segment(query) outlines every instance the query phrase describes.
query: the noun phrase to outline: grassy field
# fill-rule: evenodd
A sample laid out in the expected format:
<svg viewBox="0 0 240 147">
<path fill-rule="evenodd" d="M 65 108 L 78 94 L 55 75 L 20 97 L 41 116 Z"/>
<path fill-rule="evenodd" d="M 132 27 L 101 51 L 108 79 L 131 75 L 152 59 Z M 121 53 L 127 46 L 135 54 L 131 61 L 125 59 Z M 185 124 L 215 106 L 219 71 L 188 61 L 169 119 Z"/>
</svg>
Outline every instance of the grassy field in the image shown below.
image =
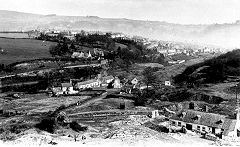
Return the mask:
<svg viewBox="0 0 240 147">
<path fill-rule="evenodd" d="M 0 36 L 0 37 L 13 38 L 29 38 L 28 34 L 26 33 L 2 33 L 1 31 Z"/>
<path fill-rule="evenodd" d="M 0 48 L 4 49 L 3 50 L 3 52 L 0 52 L 0 63 L 3 64 L 8 64 L 13 63 L 19 61 L 27 60 L 32 59 L 47 57 L 48 57 L 52 56 L 49 53 L 49 47 L 50 45 L 54 45 L 56 43 L 50 42 L 43 42 L 39 40 L 27 39 L 16 39 L 0 38 Z"/>
<path fill-rule="evenodd" d="M 62 105 L 69 105 L 85 99 L 89 97 L 85 96 L 71 96 L 53 97 L 49 97 L 45 94 L 32 94 L 34 95 L 28 94 L 24 94 L 26 95 L 21 96 L 21 99 L 9 100 L 6 99 L 8 98 L 0 98 L 0 103 L 1 101 L 0 108 L 0 109 L 9 110 L 15 110 L 23 112 L 32 113 L 40 113 L 44 112 L 53 111 L 57 108 Z"/>
</svg>

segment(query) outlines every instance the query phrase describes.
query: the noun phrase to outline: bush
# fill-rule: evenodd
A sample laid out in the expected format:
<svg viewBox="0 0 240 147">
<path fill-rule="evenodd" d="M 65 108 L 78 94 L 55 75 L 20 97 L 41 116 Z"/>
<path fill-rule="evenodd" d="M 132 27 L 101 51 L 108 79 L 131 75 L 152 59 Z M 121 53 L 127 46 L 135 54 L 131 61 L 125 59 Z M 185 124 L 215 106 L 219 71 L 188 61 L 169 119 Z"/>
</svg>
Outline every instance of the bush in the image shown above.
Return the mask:
<svg viewBox="0 0 240 147">
<path fill-rule="evenodd" d="M 15 134 L 14 134 L 9 131 L 6 131 L 2 133 L 0 137 L 0 140 L 7 141 L 11 141 L 16 139 L 16 138 Z"/>
<path fill-rule="evenodd" d="M 80 125 L 75 121 L 74 121 L 70 123 L 70 128 L 75 131 L 77 132 L 82 131 L 86 131 L 87 129 L 87 127 L 83 127 Z"/>
<path fill-rule="evenodd" d="M 0 128 L 0 134 L 2 134 L 5 130 L 2 128 Z"/>
<path fill-rule="evenodd" d="M 67 107 L 63 104 L 57 108 L 56 111 L 60 111 L 66 108 Z"/>
<path fill-rule="evenodd" d="M 55 119 L 51 117 L 49 118 L 44 118 L 43 121 L 42 119 L 40 123 L 36 124 L 36 126 L 35 127 L 41 130 L 46 131 L 50 133 L 54 133 L 55 128 L 56 126 Z"/>
</svg>

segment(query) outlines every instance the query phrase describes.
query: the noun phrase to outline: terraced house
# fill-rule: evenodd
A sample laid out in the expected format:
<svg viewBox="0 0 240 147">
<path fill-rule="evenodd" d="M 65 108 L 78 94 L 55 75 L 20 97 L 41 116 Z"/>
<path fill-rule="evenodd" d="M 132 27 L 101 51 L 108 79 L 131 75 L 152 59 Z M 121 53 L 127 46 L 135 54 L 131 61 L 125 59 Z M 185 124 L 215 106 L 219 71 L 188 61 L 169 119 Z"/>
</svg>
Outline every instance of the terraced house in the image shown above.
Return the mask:
<svg viewBox="0 0 240 147">
<path fill-rule="evenodd" d="M 171 117 L 170 120 L 172 126 L 184 127 L 188 130 L 198 131 L 203 133 L 205 132 L 220 136 L 220 138 L 229 137 L 240 137 L 240 136 L 239 113 L 237 115 L 235 119 L 232 119 L 227 116 L 223 115 L 205 112 L 203 112 L 192 110 L 185 110 Z"/>
<path fill-rule="evenodd" d="M 76 89 L 84 89 L 89 88 L 100 87 L 100 81 L 96 79 L 91 79 L 93 80 L 90 80 L 82 82 L 78 82 L 76 85 Z"/>
</svg>

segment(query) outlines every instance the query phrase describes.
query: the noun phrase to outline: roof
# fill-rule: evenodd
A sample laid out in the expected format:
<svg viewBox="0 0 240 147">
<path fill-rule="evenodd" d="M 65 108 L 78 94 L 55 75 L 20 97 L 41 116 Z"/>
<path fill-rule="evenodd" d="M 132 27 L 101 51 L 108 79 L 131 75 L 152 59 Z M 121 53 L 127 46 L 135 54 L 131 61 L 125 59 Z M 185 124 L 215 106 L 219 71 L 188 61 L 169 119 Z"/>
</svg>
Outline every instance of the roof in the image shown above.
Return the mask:
<svg viewBox="0 0 240 147">
<path fill-rule="evenodd" d="M 224 129 L 224 133 L 227 134 L 232 130 L 234 130 L 236 124 L 236 120 L 227 118 L 227 116 L 222 115 L 218 114 L 202 112 L 198 111 L 190 110 L 185 110 L 171 117 L 170 119 L 182 121 L 188 123 L 190 123 L 202 125 L 210 127 L 214 127 Z M 185 113 L 185 114 L 183 113 L 184 111 Z"/>
<path fill-rule="evenodd" d="M 64 87 L 72 87 L 72 84 L 70 83 L 61 83 L 61 86 Z"/>
<path fill-rule="evenodd" d="M 111 75 L 112 76 L 108 76 L 102 77 L 103 81 L 106 80 L 111 80 L 115 78 Z"/>
<path fill-rule="evenodd" d="M 79 85 L 83 85 L 90 84 L 95 82 L 99 82 L 95 79 L 90 80 L 81 82 L 76 83 Z"/>
<path fill-rule="evenodd" d="M 223 128 L 225 128 L 223 134 L 223 135 L 227 135 L 229 132 L 234 131 L 237 121 L 238 120 L 232 120 L 229 119 L 225 120 L 225 121 L 223 125 Z"/>
</svg>

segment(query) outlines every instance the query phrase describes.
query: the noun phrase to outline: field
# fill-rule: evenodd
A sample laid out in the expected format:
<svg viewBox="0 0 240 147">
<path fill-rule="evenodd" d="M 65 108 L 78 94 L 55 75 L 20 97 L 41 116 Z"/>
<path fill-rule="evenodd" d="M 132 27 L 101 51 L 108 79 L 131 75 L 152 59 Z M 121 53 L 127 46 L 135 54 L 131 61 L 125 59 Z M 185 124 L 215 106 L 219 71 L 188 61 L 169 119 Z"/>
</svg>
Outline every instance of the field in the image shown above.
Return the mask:
<svg viewBox="0 0 240 147">
<path fill-rule="evenodd" d="M 27 39 L 14 39 L 4 38 L 0 38 L 0 48 L 2 48 L 2 50 L 0 53 L 0 63 L 3 64 L 10 64 L 18 61 L 22 61 L 32 59 L 47 57 L 48 57 L 52 56 L 50 55 L 48 50 L 50 45 L 54 45 L 56 43 L 50 42 L 43 42 L 39 40 Z"/>
<path fill-rule="evenodd" d="M 0 36 L 0 37 L 11 38 L 29 38 L 28 34 L 26 33 L 2 33 L 1 31 Z"/>
<path fill-rule="evenodd" d="M 11 100 L 7 97 L 0 98 L 0 103 L 1 101 L 0 108 L 1 109 L 3 109 L 7 111 L 10 110 L 16 110 L 20 112 L 35 113 L 41 113 L 51 111 L 53 111 L 58 107 L 64 104 L 65 105 L 69 105 L 85 99 L 88 97 L 86 96 L 74 96 L 56 97 L 49 97 L 45 94 L 37 94 L 29 95 L 31 94 L 26 94 L 21 96 L 20 95 L 21 99 L 17 99 Z"/>
</svg>

